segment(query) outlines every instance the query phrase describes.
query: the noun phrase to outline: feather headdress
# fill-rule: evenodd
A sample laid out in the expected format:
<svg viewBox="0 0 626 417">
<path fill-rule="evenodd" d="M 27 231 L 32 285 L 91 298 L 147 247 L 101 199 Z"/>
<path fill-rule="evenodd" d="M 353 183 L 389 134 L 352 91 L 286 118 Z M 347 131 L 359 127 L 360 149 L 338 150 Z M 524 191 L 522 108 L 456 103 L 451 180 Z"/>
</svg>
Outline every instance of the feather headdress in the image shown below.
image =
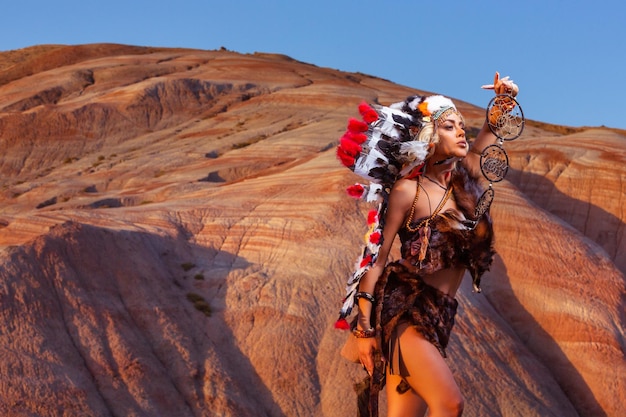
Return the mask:
<svg viewBox="0 0 626 417">
<path fill-rule="evenodd" d="M 374 104 L 361 103 L 358 108 L 363 120 L 349 119 L 347 130 L 341 138 L 337 150 L 337 156 L 342 164 L 364 179 L 368 180 L 370 184 L 356 184 L 348 188 L 348 195 L 371 202 L 378 202 L 378 209 L 371 211 L 368 217 L 368 231 L 365 237 L 365 244 L 355 266 L 355 270 L 348 280 L 346 288 L 346 295 L 336 327 L 341 328 L 349 328 L 346 318 L 351 312 L 354 305 L 354 298 L 361 278 L 375 262 L 382 244 L 383 228 L 389 193 L 396 180 L 403 177 L 419 175 L 430 150 L 430 137 L 420 140 L 419 133 L 426 124 L 434 121 L 447 110 L 456 108 L 451 100 L 443 96 L 424 97 L 416 95 L 408 97 L 405 101 L 386 106 Z"/>
</svg>

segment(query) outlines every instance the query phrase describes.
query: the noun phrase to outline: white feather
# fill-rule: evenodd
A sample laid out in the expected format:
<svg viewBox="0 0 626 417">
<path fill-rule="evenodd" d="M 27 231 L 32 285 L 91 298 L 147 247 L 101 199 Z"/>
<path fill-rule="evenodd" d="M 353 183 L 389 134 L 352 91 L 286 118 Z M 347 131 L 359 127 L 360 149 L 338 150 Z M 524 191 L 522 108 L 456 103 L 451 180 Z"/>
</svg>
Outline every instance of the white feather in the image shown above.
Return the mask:
<svg viewBox="0 0 626 417">
<path fill-rule="evenodd" d="M 373 135 L 376 134 L 380 135 L 381 133 L 394 138 L 399 138 L 399 125 L 391 120 L 387 119 L 380 119 L 374 127 Z"/>
<path fill-rule="evenodd" d="M 378 167 L 384 166 L 388 162 L 386 157 L 376 149 L 372 149 L 365 157 L 358 158 L 354 167 L 354 173 L 364 178 L 374 179 L 369 174 L 371 169 Z"/>
<path fill-rule="evenodd" d="M 367 194 L 365 198 L 367 202 L 371 202 L 378 201 L 381 197 L 382 185 L 374 183 L 370 183 L 368 191 Z"/>
<path fill-rule="evenodd" d="M 429 144 L 425 142 L 415 141 L 411 141 L 400 143 L 400 151 L 404 159 L 408 161 L 413 161 L 418 160 L 422 162 L 425 160 L 428 154 Z"/>
<path fill-rule="evenodd" d="M 435 95 L 427 98 L 426 100 L 427 104 L 427 108 L 430 113 L 433 114 L 438 110 L 445 107 L 450 107 L 456 109 L 454 103 L 448 98 L 441 95 Z"/>
</svg>

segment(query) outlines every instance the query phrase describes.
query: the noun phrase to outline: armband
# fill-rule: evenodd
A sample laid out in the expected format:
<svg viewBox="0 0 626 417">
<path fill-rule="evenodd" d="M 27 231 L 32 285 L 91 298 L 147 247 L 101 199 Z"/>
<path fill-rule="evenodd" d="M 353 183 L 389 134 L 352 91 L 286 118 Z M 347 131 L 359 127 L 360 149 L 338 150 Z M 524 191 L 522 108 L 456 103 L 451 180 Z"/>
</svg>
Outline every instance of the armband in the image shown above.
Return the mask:
<svg viewBox="0 0 626 417">
<path fill-rule="evenodd" d="M 376 333 L 376 329 L 372 328 L 365 330 L 361 330 L 354 328 L 356 329 L 352 330 L 353 335 L 357 338 L 370 338 L 375 337 Z"/>
<path fill-rule="evenodd" d="M 358 299 L 363 298 L 364 298 L 369 301 L 373 304 L 375 304 L 375 299 L 373 295 L 369 293 L 365 292 L 357 292 L 355 295 L 355 301 L 358 301 Z"/>
</svg>

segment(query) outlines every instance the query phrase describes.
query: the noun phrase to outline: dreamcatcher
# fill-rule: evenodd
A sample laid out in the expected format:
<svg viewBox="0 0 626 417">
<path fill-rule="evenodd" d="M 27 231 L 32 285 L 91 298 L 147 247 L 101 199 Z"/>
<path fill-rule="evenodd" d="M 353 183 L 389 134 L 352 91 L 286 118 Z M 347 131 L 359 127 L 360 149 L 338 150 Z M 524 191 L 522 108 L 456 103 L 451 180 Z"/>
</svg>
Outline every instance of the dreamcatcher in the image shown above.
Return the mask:
<svg viewBox="0 0 626 417">
<path fill-rule="evenodd" d="M 497 72 L 493 85 L 482 86 L 487 89 L 495 89 L 497 94 L 488 104 L 486 114 L 488 127 L 497 138 L 496 143 L 486 147 L 480 155 L 480 166 L 483 176 L 489 181 L 489 185 L 479 199 L 475 209 L 473 225 L 475 226 L 482 215 L 488 211 L 494 198 L 495 192 L 493 188 L 493 183 L 502 181 L 508 172 L 509 164 L 508 155 L 503 146 L 505 141 L 511 141 L 517 139 L 523 132 L 525 120 L 522 109 L 514 97 L 517 93 L 517 86 L 506 77 L 500 80 Z"/>
</svg>

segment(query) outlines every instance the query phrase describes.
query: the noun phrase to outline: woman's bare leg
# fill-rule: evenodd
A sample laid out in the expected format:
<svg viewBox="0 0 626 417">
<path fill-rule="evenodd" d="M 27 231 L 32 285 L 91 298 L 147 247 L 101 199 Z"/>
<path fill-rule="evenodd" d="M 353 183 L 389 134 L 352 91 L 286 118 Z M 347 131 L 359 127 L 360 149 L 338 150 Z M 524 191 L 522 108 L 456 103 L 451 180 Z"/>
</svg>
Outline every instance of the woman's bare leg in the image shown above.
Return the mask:
<svg viewBox="0 0 626 417">
<path fill-rule="evenodd" d="M 412 389 L 410 389 L 406 392 L 402 394 L 398 393 L 396 389 L 398 385 L 402 380 L 400 376 L 387 373 L 386 380 L 387 408 L 387 417 L 402 417 L 406 416 L 417 417 L 424 417 L 427 410 L 427 403 Z"/>
<path fill-rule="evenodd" d="M 394 391 L 400 380 L 396 375 L 387 380 L 388 408 L 397 414 L 389 413 L 389 417 L 420 416 L 423 409 L 418 406 L 418 399 L 427 404 L 429 411 L 429 417 L 456 417 L 461 416 L 463 409 L 463 398 L 450 370 L 436 347 L 427 340 L 411 326 L 402 323 L 398 328 L 400 348 L 403 353 L 402 358 L 410 376 L 404 378 L 412 389 L 402 395 Z"/>
</svg>

